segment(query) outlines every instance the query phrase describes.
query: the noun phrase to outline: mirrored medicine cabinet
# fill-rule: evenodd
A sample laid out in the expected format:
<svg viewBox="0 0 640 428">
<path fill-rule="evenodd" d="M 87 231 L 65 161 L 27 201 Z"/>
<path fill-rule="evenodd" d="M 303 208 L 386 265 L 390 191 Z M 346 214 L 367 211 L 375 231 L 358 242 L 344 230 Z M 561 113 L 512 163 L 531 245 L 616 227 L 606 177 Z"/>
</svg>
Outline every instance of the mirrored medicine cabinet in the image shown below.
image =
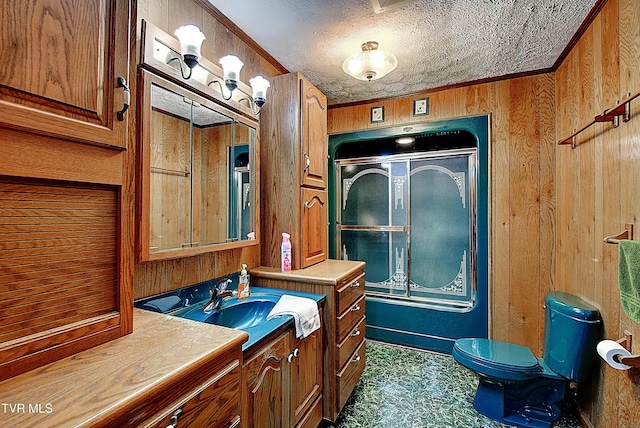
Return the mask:
<svg viewBox="0 0 640 428">
<path fill-rule="evenodd" d="M 226 108 L 218 103 L 152 73 L 141 69 L 140 155 L 139 159 L 140 195 L 140 236 L 139 257 L 141 261 L 175 258 L 242 246 L 257 245 L 258 232 L 257 227 L 258 177 L 256 155 L 259 131 L 257 121 Z"/>
</svg>

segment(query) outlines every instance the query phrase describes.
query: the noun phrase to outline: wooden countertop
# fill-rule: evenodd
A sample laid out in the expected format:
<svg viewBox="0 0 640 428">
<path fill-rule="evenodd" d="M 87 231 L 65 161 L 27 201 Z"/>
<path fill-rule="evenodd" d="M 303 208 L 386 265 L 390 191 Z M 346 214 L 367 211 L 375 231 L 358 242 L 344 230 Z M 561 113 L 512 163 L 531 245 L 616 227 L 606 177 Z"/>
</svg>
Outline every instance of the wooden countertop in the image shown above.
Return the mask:
<svg viewBox="0 0 640 428">
<path fill-rule="evenodd" d="M 263 267 L 259 267 L 251 269 L 250 274 L 254 277 L 259 277 L 268 279 L 295 280 L 300 282 L 330 285 L 336 285 L 354 274 L 359 270 L 364 269 L 365 262 L 359 261 L 349 261 L 328 259 L 324 261 L 304 269 L 294 270 L 287 272 L 281 272 L 279 268 Z"/>
<path fill-rule="evenodd" d="M 134 330 L 131 334 L 4 381 L 0 383 L 0 410 L 3 416 L 3 425 L 11 427 L 45 427 L 106 426 L 125 410 L 134 410 L 143 406 L 155 397 L 152 395 L 168 388 L 185 373 L 195 373 L 208 365 L 218 357 L 237 350 L 237 355 L 241 355 L 241 345 L 249 338 L 245 332 L 155 313 L 134 308 Z"/>
</svg>

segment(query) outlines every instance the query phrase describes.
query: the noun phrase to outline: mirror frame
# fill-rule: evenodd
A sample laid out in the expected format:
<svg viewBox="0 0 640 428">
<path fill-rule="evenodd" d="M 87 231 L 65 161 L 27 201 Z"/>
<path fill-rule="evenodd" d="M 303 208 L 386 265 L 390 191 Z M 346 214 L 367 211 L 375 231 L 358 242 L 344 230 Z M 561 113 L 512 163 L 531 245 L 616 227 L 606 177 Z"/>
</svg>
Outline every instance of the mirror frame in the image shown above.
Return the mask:
<svg viewBox="0 0 640 428">
<path fill-rule="evenodd" d="M 138 81 L 139 95 L 138 131 L 139 137 L 137 168 L 138 181 L 137 212 L 138 225 L 137 244 L 137 257 L 139 262 L 172 259 L 235 248 L 240 248 L 259 245 L 260 235 L 260 194 L 259 137 L 260 133 L 259 122 L 254 118 L 249 118 L 220 104 L 214 97 L 205 97 L 195 93 L 188 87 L 176 83 L 141 68 Z M 151 214 L 150 210 L 151 152 L 151 89 L 154 84 L 189 98 L 232 119 L 237 123 L 247 125 L 255 130 L 255 140 L 251 156 L 251 185 L 254 189 L 254 202 L 255 239 L 208 244 L 200 246 L 151 251 L 150 244 L 150 224 Z M 229 213 L 228 199 L 225 204 Z M 225 168 L 230 168 L 228 163 Z"/>
</svg>

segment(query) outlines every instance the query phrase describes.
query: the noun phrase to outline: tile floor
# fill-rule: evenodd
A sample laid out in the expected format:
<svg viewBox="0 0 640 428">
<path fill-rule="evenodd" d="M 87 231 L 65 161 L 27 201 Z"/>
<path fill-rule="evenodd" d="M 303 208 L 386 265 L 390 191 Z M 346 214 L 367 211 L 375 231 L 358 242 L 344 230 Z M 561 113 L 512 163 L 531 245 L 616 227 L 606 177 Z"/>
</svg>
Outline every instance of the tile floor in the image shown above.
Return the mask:
<svg viewBox="0 0 640 428">
<path fill-rule="evenodd" d="M 503 428 L 508 426 L 487 418 L 475 411 L 472 404 L 478 380 L 473 373 L 457 363 L 451 356 L 367 340 L 367 364 L 364 372 L 353 393 L 336 422 L 336 428 L 441 428 Z M 554 424 L 554 428 L 579 428 L 580 426 L 575 416 L 570 414 Z M 573 413 L 570 408 L 566 413 Z"/>
</svg>

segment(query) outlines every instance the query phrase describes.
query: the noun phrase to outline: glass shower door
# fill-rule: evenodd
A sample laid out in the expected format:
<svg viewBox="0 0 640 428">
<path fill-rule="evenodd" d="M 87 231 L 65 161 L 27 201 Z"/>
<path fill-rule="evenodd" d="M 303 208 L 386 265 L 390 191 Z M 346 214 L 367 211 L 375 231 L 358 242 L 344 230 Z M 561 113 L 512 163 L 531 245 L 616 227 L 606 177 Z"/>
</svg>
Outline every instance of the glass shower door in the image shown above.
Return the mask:
<svg viewBox="0 0 640 428">
<path fill-rule="evenodd" d="M 432 305 L 464 309 L 474 305 L 475 290 L 475 149 L 440 152 L 337 161 L 337 171 L 341 188 L 341 200 L 337 219 L 342 259 L 362 260 L 366 262 L 366 290 L 369 295 L 426 302 Z"/>
<path fill-rule="evenodd" d="M 407 178 L 408 164 L 405 160 L 383 162 L 375 160 L 339 161 L 342 186 L 342 200 L 339 225 L 343 259 L 362 260 L 367 262 L 366 273 L 366 291 L 407 297 L 407 268 L 408 256 L 407 252 L 408 236 Z"/>
</svg>

